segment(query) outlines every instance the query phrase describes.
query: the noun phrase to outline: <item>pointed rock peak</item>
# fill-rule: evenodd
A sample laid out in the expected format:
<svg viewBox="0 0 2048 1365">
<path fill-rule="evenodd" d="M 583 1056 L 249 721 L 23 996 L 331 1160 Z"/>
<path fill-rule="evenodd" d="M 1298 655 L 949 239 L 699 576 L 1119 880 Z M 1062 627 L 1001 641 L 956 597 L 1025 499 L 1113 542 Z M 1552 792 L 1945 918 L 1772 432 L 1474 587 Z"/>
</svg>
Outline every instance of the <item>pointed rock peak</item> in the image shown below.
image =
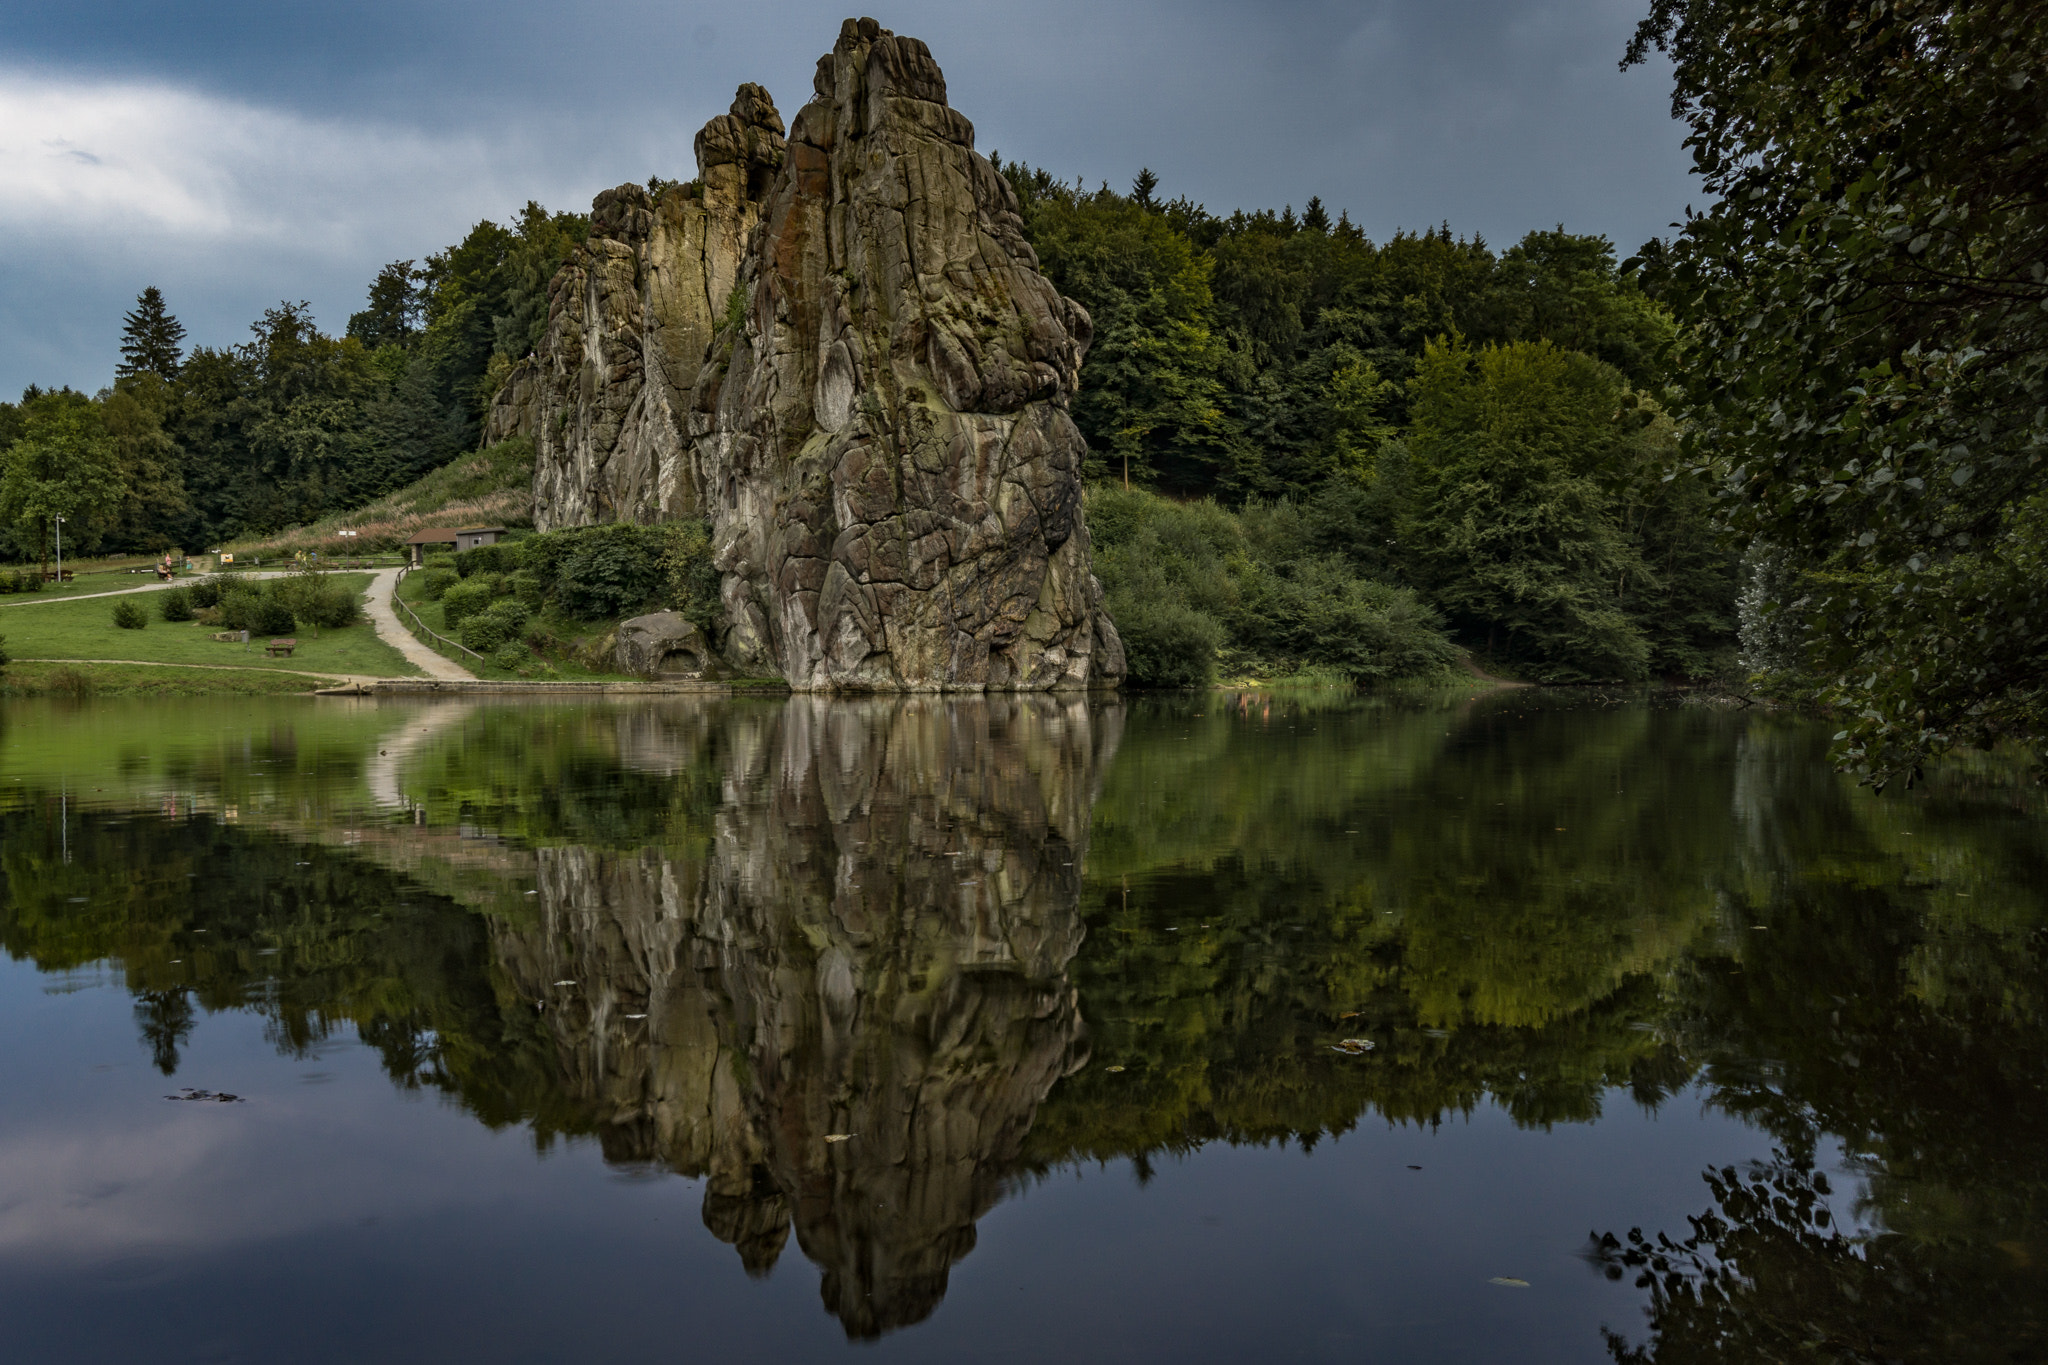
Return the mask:
<svg viewBox="0 0 2048 1365">
<path fill-rule="evenodd" d="M 758 84 L 749 82 L 739 85 L 729 112 L 744 125 L 755 127 L 780 135 L 787 131 L 767 89 Z"/>
<path fill-rule="evenodd" d="M 843 21 L 841 32 L 834 49 L 834 53 L 850 53 L 866 47 L 881 39 L 895 36 L 890 30 L 882 27 L 873 18 L 863 17 L 858 19 L 850 18 Z"/>
<path fill-rule="evenodd" d="M 775 172 L 781 167 L 786 153 L 785 126 L 765 87 L 747 82 L 738 88 L 729 113 L 710 120 L 696 136 L 694 147 L 706 201 L 728 203 L 759 201 L 766 195 Z"/>
</svg>

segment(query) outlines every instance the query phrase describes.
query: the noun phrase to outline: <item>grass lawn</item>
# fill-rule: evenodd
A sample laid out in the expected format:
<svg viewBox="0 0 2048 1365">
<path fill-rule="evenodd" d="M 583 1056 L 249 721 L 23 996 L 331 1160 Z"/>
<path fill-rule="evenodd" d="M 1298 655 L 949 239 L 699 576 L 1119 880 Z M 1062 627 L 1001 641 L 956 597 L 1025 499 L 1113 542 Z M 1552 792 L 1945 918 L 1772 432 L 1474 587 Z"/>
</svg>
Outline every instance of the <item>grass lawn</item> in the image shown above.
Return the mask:
<svg viewBox="0 0 2048 1365">
<path fill-rule="evenodd" d="M 293 633 L 299 644 L 294 656 L 270 659 L 258 639 L 245 646 L 214 641 L 211 628 L 193 622 L 171 623 L 161 620 L 155 593 L 142 593 L 130 598 L 95 598 L 77 601 L 48 601 L 43 596 L 0 598 L 0 635 L 7 653 L 17 659 L 128 660 L 156 663 L 230 665 L 247 668 L 388 677 L 417 676 L 419 672 L 395 649 L 378 639 L 368 621 L 338 630 L 301 626 Z M 150 623 L 142 630 L 120 630 L 111 621 L 116 602 L 134 601 L 145 607 Z M 341 580 L 360 593 L 371 581 L 368 574 L 344 574 Z"/>
<path fill-rule="evenodd" d="M 41 697 L 191 697 L 221 695 L 281 695 L 306 693 L 342 681 L 260 667 L 224 669 L 86 662 L 70 663 L 15 662 L 0 670 L 0 698 Z"/>
</svg>

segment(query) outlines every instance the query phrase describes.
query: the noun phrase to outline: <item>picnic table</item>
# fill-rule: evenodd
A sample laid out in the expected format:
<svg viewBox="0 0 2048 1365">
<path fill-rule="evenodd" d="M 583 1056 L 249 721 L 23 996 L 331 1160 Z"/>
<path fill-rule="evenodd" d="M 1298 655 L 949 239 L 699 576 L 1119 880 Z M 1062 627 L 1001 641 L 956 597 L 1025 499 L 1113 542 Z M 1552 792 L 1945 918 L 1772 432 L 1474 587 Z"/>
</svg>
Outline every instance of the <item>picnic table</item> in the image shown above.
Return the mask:
<svg viewBox="0 0 2048 1365">
<path fill-rule="evenodd" d="M 286 656 L 291 656 L 297 644 L 296 638 L 274 638 L 269 640 L 266 649 L 266 654 L 271 657 Z"/>
</svg>

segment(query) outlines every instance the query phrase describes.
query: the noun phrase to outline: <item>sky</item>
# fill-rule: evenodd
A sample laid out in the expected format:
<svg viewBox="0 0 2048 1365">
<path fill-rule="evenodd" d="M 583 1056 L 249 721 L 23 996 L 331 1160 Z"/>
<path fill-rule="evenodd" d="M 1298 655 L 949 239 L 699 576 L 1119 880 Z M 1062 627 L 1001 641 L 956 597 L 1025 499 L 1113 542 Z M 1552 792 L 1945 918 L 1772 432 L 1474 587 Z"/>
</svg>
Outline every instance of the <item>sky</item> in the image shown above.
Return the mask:
<svg viewBox="0 0 2048 1365">
<path fill-rule="evenodd" d="M 576 210 L 616 183 L 693 175 L 692 137 L 745 80 L 765 84 L 788 120 L 809 95 L 812 70 L 850 10 L 809 0 L 717 4 L 688 0 L 292 0 L 72 0 L 0 6 L 0 298 L 0 396 L 34 383 L 94 390 L 111 381 L 123 314 L 146 285 L 160 286 L 193 345 L 237 345 L 264 307 L 304 299 L 324 331 L 342 331 L 380 265 L 441 250 L 482 219 L 508 220 L 528 200 Z M 978 149 L 1120 189 L 1149 166 L 1165 198 L 1186 195 L 1218 212 L 1302 204 L 1314 194 L 1379 238 L 1444 222 L 1502 247 L 1538 227 L 1606 235 L 1625 256 L 1698 199 L 1662 63 L 1618 71 L 1619 56 L 1647 0 L 1261 0 L 904 0 L 871 12 L 885 27 L 926 40 L 947 76 L 951 103 L 976 125 Z"/>
</svg>

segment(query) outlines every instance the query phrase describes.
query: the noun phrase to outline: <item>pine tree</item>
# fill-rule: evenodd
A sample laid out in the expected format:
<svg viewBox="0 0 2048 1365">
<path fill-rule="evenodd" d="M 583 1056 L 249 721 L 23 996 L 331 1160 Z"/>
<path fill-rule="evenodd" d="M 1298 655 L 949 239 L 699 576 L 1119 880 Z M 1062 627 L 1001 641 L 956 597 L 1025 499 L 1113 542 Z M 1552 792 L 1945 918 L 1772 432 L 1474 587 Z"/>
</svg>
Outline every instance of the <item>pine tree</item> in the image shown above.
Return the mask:
<svg viewBox="0 0 2048 1365">
<path fill-rule="evenodd" d="M 1141 168 L 1140 173 L 1133 180 L 1131 197 L 1137 204 L 1148 209 L 1154 206 L 1154 193 L 1159 183 L 1157 175 L 1148 168 Z"/>
<path fill-rule="evenodd" d="M 142 373 L 153 373 L 167 380 L 175 379 L 181 364 L 185 328 L 165 308 L 163 296 L 157 287 L 149 286 L 138 296 L 136 308 L 125 315 L 120 350 L 122 357 L 116 373 L 124 377 Z"/>
</svg>

